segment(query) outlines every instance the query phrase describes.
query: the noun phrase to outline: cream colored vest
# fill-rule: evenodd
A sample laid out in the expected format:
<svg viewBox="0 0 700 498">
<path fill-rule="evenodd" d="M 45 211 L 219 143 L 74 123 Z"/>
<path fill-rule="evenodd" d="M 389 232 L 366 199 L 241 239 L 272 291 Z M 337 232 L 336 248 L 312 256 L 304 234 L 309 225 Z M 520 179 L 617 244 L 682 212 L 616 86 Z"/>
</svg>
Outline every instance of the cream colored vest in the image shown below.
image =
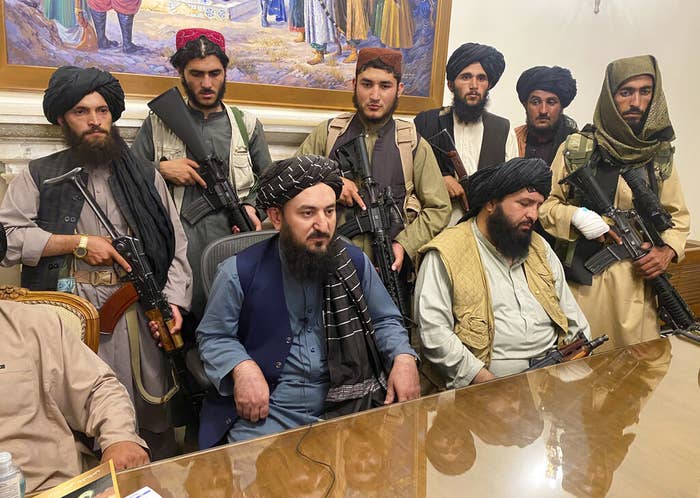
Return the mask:
<svg viewBox="0 0 700 498">
<path fill-rule="evenodd" d="M 471 222 L 464 222 L 446 229 L 429 243 L 422 247 L 419 252 L 423 254 L 430 250 L 438 250 L 451 280 L 453 291 L 453 314 L 455 321 L 455 333 L 474 355 L 488 366 L 491 356 L 494 334 L 494 317 L 487 277 L 484 270 Z M 559 304 L 552 273 L 547 261 L 546 241 L 538 234 L 533 232 L 530 248 L 524 267 L 529 289 L 554 323 L 561 343 L 568 330 L 568 319 Z"/>
<path fill-rule="evenodd" d="M 249 152 L 242 137 L 235 118 L 229 106 L 224 105 L 232 129 L 229 153 L 229 179 L 241 200 L 248 195 L 255 182 L 255 177 Z M 186 157 L 186 145 L 151 111 L 152 136 L 156 160 L 162 158 L 173 159 Z M 184 194 L 184 186 L 174 186 L 172 195 L 178 211 L 180 213 Z M 247 131 L 248 137 L 252 137 L 256 123 L 256 118 L 248 113 L 242 112 L 244 121 Z"/>
</svg>

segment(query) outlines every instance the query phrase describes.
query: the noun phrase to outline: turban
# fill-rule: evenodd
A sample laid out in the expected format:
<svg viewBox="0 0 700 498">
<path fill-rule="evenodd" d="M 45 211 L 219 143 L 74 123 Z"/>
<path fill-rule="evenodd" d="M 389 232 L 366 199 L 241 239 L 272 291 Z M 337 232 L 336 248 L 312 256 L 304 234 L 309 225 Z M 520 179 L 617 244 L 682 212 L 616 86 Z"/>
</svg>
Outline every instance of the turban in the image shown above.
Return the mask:
<svg viewBox="0 0 700 498">
<path fill-rule="evenodd" d="M 359 51 L 356 67 L 356 74 L 364 65 L 373 60 L 378 59 L 385 64 L 392 67 L 396 75 L 400 76 L 402 73 L 402 53 L 399 51 L 385 48 L 373 47 L 367 47 L 369 48 L 364 48 Z"/>
<path fill-rule="evenodd" d="M 278 172 L 269 176 L 265 175 L 261 178 L 261 182 L 258 190 L 256 206 L 260 209 L 266 209 L 272 207 L 281 207 L 287 202 L 306 189 L 320 183 L 324 183 L 334 190 L 337 199 L 340 195 L 343 183 L 339 173 L 340 169 L 338 163 L 323 156 L 311 155 L 304 155 L 278 161 L 269 168 L 267 172 Z"/>
<path fill-rule="evenodd" d="M 117 121 L 124 110 L 124 93 L 119 81 L 108 72 L 93 68 L 84 69 L 73 66 L 62 66 L 57 69 L 50 78 L 48 87 L 44 95 L 43 106 L 44 114 L 49 122 L 58 125 L 58 117 L 63 115 L 72 108 L 87 95 L 93 92 L 98 92 L 105 100 L 109 108 L 113 123 Z"/>
<path fill-rule="evenodd" d="M 486 203 L 495 199 L 499 199 L 525 188 L 531 189 L 538 192 L 547 198 L 550 194 L 552 174 L 550 168 L 541 158 L 515 158 L 506 162 L 481 169 L 469 177 L 467 197 L 469 201 L 470 210 L 461 221 L 476 216 Z"/>
<path fill-rule="evenodd" d="M 473 43 L 465 43 L 455 50 L 449 58 L 446 69 L 447 81 L 453 81 L 464 68 L 474 63 L 480 63 L 487 75 L 489 84 L 489 88 L 493 88 L 497 83 L 505 69 L 505 59 L 501 52 L 490 46 Z"/>
<path fill-rule="evenodd" d="M 556 94 L 559 98 L 562 108 L 566 108 L 571 102 L 577 94 L 576 80 L 572 77 L 571 73 L 568 69 L 557 66 L 550 67 L 544 66 L 535 66 L 523 72 L 517 82 L 516 89 L 520 102 L 525 104 L 528 99 L 531 92 L 537 90 L 546 91 Z"/>
<path fill-rule="evenodd" d="M 1 262 L 4 258 L 6 254 L 7 248 L 7 242 L 6 233 L 4 227 L 2 223 L 0 223 L 0 260 Z"/>
<path fill-rule="evenodd" d="M 176 50 L 180 50 L 182 48 L 189 42 L 193 40 L 197 40 L 200 36 L 203 36 L 220 47 L 225 52 L 225 40 L 223 35 L 216 31 L 203 28 L 188 28 L 179 30 L 176 34 Z"/>
</svg>

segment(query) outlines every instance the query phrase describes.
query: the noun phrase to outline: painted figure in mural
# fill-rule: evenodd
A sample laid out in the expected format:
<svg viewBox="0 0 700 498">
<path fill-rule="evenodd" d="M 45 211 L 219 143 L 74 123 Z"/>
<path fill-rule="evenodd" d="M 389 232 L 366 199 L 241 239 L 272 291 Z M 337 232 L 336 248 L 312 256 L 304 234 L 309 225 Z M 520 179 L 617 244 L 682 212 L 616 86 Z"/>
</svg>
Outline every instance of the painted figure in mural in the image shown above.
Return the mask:
<svg viewBox="0 0 700 498">
<path fill-rule="evenodd" d="M 88 10 L 86 0 L 46 0 L 41 4 L 42 12 L 46 18 L 53 21 L 62 42 L 65 47 L 84 51 L 95 51 L 98 47 L 95 29 L 89 21 L 89 17 L 84 13 Z"/>
<path fill-rule="evenodd" d="M 287 22 L 287 15 L 284 0 L 260 0 L 261 16 L 261 27 L 269 27 L 268 15 L 275 15 L 275 22 Z"/>
<path fill-rule="evenodd" d="M 345 63 L 355 63 L 357 59 L 358 46 L 362 41 L 367 39 L 369 31 L 369 14 L 368 9 L 369 5 L 367 0 L 336 0 L 336 7 L 337 23 L 340 30 L 345 36 L 351 52 L 343 61 Z"/>
<path fill-rule="evenodd" d="M 300 43 L 305 41 L 306 37 L 305 33 L 304 14 L 304 0 L 290 0 L 289 5 L 289 30 L 298 34 L 294 41 Z"/>
<path fill-rule="evenodd" d="M 314 65 L 324 62 L 328 44 L 333 44 L 338 43 L 338 37 L 335 10 L 335 2 L 332 0 L 306 0 L 304 4 L 304 24 L 306 28 L 306 40 L 311 46 L 314 51 L 314 55 L 307 63 Z"/>
<path fill-rule="evenodd" d="M 411 48 L 413 44 L 414 24 L 410 0 L 384 0 L 381 16 L 381 22 L 376 24 L 382 28 L 378 34 L 381 41 L 385 46 L 393 48 Z"/>
<path fill-rule="evenodd" d="M 111 40 L 106 37 L 106 31 L 107 11 L 112 10 L 116 11 L 122 37 L 122 49 L 124 53 L 142 53 L 146 49 L 132 42 L 134 16 L 139 10 L 141 4 L 141 0 L 87 0 L 91 15 L 96 29 L 98 45 L 99 49 L 110 49 L 118 47 L 118 42 Z"/>
</svg>

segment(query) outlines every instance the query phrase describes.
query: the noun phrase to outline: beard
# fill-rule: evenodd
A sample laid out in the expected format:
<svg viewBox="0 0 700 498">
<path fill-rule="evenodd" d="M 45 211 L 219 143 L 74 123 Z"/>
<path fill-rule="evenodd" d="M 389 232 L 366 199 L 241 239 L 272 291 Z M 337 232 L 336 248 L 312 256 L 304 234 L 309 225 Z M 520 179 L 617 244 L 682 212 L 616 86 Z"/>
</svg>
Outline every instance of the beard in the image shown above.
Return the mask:
<svg viewBox="0 0 700 498">
<path fill-rule="evenodd" d="M 386 121 L 393 115 L 397 108 L 399 99 L 398 92 L 393 101 L 388 111 L 380 116 L 375 118 L 371 118 L 366 115 L 359 104 L 356 92 L 353 92 L 352 101 L 355 109 L 360 115 L 362 119 L 365 123 L 374 125 L 382 123 Z"/>
<path fill-rule="evenodd" d="M 545 128 L 537 127 L 535 123 L 528 117 L 526 122 L 527 124 L 527 131 L 528 133 L 540 138 L 547 138 L 553 136 L 560 125 L 562 119 L 561 117 L 556 121 L 552 122 Z"/>
<path fill-rule="evenodd" d="M 109 163 L 121 156 L 123 142 L 117 127 L 113 126 L 109 132 L 99 127 L 94 127 L 80 135 L 75 133 L 64 121 L 61 125 L 65 141 L 69 147 L 73 150 L 79 160 L 88 166 L 95 166 Z M 105 134 L 102 140 L 89 140 L 85 138 L 86 135 L 94 132 L 95 130 L 100 131 Z"/>
<path fill-rule="evenodd" d="M 501 204 L 499 203 L 492 214 L 488 217 L 486 222 L 489 235 L 495 246 L 506 258 L 517 260 L 526 257 L 528 253 L 532 235 L 532 225 L 528 231 L 522 231 L 518 226 L 514 226 L 508 219 L 503 211 Z"/>
<path fill-rule="evenodd" d="M 324 250 L 317 252 L 309 250 L 304 244 L 296 240 L 287 224 L 283 223 L 280 230 L 280 249 L 284 255 L 286 264 L 289 271 L 298 281 L 325 282 L 329 274 L 334 272 L 336 268 L 335 255 L 340 249 L 340 241 L 334 238 L 336 234 L 329 234 L 315 231 L 311 236 L 328 236 L 331 241 Z"/>
<path fill-rule="evenodd" d="M 452 108 L 459 121 L 465 124 L 477 122 L 481 117 L 488 103 L 489 95 L 487 91 L 482 100 L 476 105 L 468 105 L 465 100 L 457 97 L 453 91 L 453 97 Z"/>
<path fill-rule="evenodd" d="M 189 102 L 196 104 L 197 107 L 204 109 L 214 109 L 220 106 L 225 93 L 226 86 L 226 82 L 224 78 L 224 80 L 217 94 L 217 97 L 215 102 L 211 104 L 203 104 L 198 100 L 197 96 L 187 83 L 185 78 L 183 75 L 181 78 L 181 83 L 187 95 Z"/>
</svg>

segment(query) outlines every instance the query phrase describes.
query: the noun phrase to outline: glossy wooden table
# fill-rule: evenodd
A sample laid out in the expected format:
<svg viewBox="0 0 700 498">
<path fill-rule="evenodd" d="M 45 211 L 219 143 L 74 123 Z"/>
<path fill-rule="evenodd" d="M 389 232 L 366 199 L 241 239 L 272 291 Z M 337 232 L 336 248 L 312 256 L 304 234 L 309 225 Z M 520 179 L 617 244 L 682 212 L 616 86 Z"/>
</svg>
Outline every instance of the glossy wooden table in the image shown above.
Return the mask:
<svg viewBox="0 0 700 498">
<path fill-rule="evenodd" d="M 700 497 L 700 346 L 677 338 L 658 340 L 602 354 L 574 362 L 445 393 L 255 440 L 179 457 L 119 474 L 119 485 L 124 495 L 147 484 L 165 497 L 228 497 L 253 496 L 278 497 L 447 497 L 456 496 L 511 497 L 607 496 L 624 497 Z"/>
</svg>

